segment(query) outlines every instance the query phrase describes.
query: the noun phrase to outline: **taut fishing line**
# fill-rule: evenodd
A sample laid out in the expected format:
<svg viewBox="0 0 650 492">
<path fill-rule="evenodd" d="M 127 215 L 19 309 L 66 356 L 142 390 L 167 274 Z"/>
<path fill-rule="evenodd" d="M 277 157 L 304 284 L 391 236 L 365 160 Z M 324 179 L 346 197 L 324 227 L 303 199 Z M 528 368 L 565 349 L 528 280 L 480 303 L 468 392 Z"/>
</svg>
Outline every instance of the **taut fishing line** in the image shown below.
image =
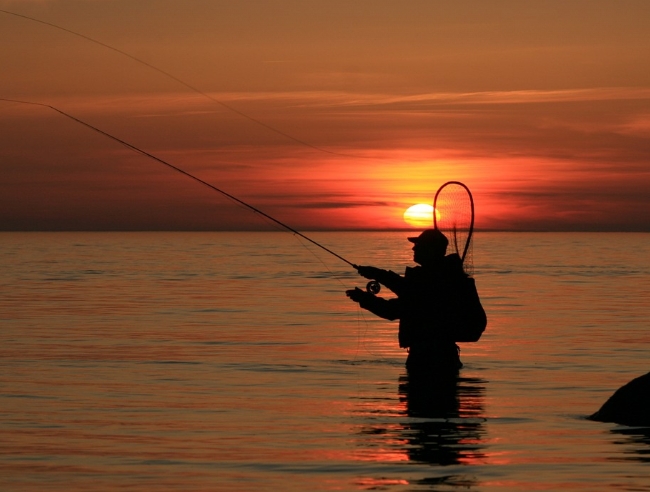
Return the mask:
<svg viewBox="0 0 650 492">
<path fill-rule="evenodd" d="M 329 150 L 316 146 L 280 130 L 229 105 L 181 79 L 174 75 L 122 50 L 88 36 L 52 23 L 22 14 L 0 9 L 0 13 L 2 13 L 45 25 L 78 37 L 129 58 L 134 61 L 153 70 L 178 83 L 190 90 L 206 98 L 228 110 L 266 129 L 294 142 L 317 151 L 337 156 L 357 158 L 371 158 L 363 155 L 352 155 Z"/>
</svg>

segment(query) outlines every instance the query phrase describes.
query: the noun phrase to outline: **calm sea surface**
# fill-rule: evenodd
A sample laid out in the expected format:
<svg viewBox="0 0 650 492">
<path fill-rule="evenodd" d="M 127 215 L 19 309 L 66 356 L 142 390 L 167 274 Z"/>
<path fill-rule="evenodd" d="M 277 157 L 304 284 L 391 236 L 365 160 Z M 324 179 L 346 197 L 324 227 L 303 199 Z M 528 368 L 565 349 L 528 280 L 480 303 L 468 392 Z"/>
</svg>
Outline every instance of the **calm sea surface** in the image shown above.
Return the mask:
<svg viewBox="0 0 650 492">
<path fill-rule="evenodd" d="M 570 490 L 650 490 L 650 430 L 585 421 L 620 385 L 650 370 L 650 234 L 532 234 L 478 233 L 474 245 L 475 278 L 490 322 L 480 342 L 461 346 L 464 366 L 457 387 L 437 393 L 408 384 L 403 365 L 406 354 L 397 347 L 396 324 L 375 318 L 345 298 L 344 289 L 366 284 L 348 265 L 286 233 L 0 233 L 0 491 L 202 490 L 235 491 L 282 490 L 491 491 Z M 410 248 L 402 233 L 314 233 L 310 236 L 353 262 L 402 270 L 410 261 Z"/>
</svg>

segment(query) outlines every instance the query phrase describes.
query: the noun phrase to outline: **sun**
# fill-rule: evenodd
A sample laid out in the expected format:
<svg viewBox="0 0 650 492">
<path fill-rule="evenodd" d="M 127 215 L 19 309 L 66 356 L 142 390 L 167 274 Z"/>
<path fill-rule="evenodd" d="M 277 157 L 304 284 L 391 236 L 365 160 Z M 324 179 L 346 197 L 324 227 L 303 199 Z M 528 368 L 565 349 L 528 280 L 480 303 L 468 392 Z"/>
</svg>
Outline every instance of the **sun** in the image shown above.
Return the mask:
<svg viewBox="0 0 650 492">
<path fill-rule="evenodd" d="M 404 213 L 403 216 L 406 223 L 417 228 L 426 228 L 433 227 L 433 213 L 434 209 L 432 205 L 420 203 L 409 207 Z"/>
</svg>

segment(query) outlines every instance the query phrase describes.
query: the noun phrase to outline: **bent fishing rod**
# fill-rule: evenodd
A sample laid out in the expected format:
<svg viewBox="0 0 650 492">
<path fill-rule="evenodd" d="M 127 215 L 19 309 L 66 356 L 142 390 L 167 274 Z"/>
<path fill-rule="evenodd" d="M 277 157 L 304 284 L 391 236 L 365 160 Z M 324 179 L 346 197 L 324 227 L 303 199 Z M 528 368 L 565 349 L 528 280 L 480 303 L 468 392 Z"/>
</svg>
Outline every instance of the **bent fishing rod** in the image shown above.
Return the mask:
<svg viewBox="0 0 650 492">
<path fill-rule="evenodd" d="M 181 174 L 186 176 L 211 189 L 225 196 L 231 200 L 266 218 L 291 232 L 296 235 L 301 237 L 330 254 L 336 257 L 356 269 L 359 267 L 343 257 L 286 224 L 271 216 L 259 209 L 200 178 L 168 162 L 157 156 L 111 134 L 49 104 L 4 98 L 0 98 L 1 101 L 37 106 L 48 108 L 71 120 L 88 128 L 116 142 L 133 151 L 158 162 Z"/>
</svg>

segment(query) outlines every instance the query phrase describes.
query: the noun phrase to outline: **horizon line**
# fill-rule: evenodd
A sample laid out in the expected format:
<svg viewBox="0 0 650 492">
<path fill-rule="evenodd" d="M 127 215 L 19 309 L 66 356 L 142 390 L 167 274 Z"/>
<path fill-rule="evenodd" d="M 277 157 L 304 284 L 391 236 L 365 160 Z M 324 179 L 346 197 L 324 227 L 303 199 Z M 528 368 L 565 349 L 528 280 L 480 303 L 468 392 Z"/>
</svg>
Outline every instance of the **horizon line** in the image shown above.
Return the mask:
<svg viewBox="0 0 650 492">
<path fill-rule="evenodd" d="M 187 229 L 178 228 L 174 229 L 113 229 L 109 228 L 105 229 L 1 229 L 0 233 L 125 233 L 157 232 L 166 233 L 176 232 L 183 233 L 249 233 L 282 233 L 295 235 L 295 233 L 287 230 L 255 229 Z M 591 228 L 583 229 L 517 229 L 475 228 L 473 232 L 498 233 L 620 233 L 650 233 L 649 229 L 595 229 Z M 305 228 L 300 230 L 306 232 L 333 232 L 337 233 L 348 232 L 352 233 L 365 232 L 396 232 L 413 233 L 427 229 L 409 228 L 376 228 L 342 229 Z"/>
</svg>

